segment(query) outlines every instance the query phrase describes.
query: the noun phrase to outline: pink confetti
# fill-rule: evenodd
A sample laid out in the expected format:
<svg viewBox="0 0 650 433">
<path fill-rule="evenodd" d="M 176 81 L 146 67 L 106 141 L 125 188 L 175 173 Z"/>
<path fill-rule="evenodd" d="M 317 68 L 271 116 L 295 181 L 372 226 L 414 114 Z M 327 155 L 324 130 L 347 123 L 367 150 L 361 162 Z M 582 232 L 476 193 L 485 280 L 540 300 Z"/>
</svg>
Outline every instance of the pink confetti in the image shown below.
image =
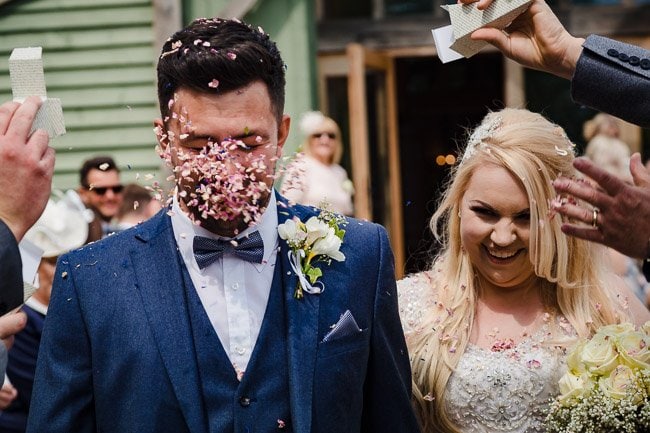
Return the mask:
<svg viewBox="0 0 650 433">
<path fill-rule="evenodd" d="M 235 60 L 237 56 L 235 53 L 229 52 L 228 51 L 227 56 L 230 60 Z"/>
<path fill-rule="evenodd" d="M 541 365 L 540 361 L 533 359 L 528 361 L 527 362 L 526 364 L 528 368 L 534 369 L 538 369 L 542 366 Z"/>
<path fill-rule="evenodd" d="M 219 84 L 219 81 L 217 79 L 213 79 L 209 84 L 208 82 L 208 87 L 213 88 L 217 88 Z"/>
<path fill-rule="evenodd" d="M 225 221 L 241 220 L 249 226 L 258 222 L 265 209 L 259 206 L 260 200 L 271 192 L 270 186 L 275 178 L 281 174 L 278 170 L 274 172 L 272 163 L 276 158 L 269 157 L 268 152 L 240 152 L 241 142 L 234 140 L 225 140 L 221 142 L 208 142 L 202 149 L 188 149 L 181 145 L 173 145 L 176 140 L 185 138 L 184 133 L 193 130 L 187 110 L 182 109 L 180 114 L 175 111 L 170 112 L 172 118 L 177 118 L 180 125 L 180 132 L 178 139 L 171 131 L 167 131 L 167 136 L 160 136 L 159 140 L 163 145 L 156 147 L 158 154 L 173 169 L 174 175 L 169 177 L 176 183 L 178 195 L 191 211 L 189 215 L 195 225 L 200 225 L 210 220 Z"/>
<path fill-rule="evenodd" d="M 493 344 L 491 348 L 492 353 L 493 352 L 499 352 L 511 349 L 515 347 L 515 343 L 513 339 L 509 338 L 508 339 L 500 340 L 496 340 Z"/>
<path fill-rule="evenodd" d="M 278 428 L 281 429 L 285 428 L 286 424 L 285 421 L 284 421 L 280 419 L 277 420 L 278 426 Z"/>
</svg>

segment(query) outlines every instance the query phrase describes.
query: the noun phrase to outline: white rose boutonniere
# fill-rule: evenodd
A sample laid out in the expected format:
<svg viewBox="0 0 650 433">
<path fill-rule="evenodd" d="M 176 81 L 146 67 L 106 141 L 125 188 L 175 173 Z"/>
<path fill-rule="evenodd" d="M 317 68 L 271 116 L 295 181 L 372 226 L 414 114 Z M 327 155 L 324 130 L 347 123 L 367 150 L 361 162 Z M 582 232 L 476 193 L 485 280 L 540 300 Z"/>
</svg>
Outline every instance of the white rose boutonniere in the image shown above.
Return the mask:
<svg viewBox="0 0 650 433">
<path fill-rule="evenodd" d="M 292 268 L 298 277 L 298 283 L 294 295 L 295 299 L 300 299 L 304 296 L 303 292 L 314 294 L 320 294 L 324 289 L 322 282 L 317 281 L 323 274 L 319 267 L 313 266 L 317 262 L 323 262 L 330 264 L 332 259 L 340 262 L 345 260 L 345 256 L 340 250 L 345 233 L 341 227 L 345 225 L 346 221 L 342 216 L 323 209 L 318 216 L 314 216 L 303 222 L 296 217 L 278 226 L 278 231 L 280 238 L 286 241 L 290 249 L 289 258 Z"/>
</svg>

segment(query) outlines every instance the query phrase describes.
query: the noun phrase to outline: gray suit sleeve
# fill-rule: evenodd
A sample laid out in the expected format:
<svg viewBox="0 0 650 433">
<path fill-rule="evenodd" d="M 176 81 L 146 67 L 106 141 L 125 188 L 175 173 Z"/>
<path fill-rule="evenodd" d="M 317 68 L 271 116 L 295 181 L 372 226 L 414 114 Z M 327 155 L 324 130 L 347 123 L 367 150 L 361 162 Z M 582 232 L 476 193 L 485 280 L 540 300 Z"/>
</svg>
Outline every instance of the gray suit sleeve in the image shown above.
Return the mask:
<svg viewBox="0 0 650 433">
<path fill-rule="evenodd" d="M 572 81 L 571 91 L 573 99 L 577 102 L 593 108 L 613 115 L 646 128 L 650 127 L 650 51 L 633 45 L 623 43 L 599 36 L 591 35 L 586 40 L 583 46 L 583 52 L 578 61 Z"/>
<path fill-rule="evenodd" d="M 19 248 L 15 238 L 8 226 L 0 219 L 0 315 L 4 314 L 10 310 L 20 305 L 23 301 L 22 265 Z"/>
</svg>

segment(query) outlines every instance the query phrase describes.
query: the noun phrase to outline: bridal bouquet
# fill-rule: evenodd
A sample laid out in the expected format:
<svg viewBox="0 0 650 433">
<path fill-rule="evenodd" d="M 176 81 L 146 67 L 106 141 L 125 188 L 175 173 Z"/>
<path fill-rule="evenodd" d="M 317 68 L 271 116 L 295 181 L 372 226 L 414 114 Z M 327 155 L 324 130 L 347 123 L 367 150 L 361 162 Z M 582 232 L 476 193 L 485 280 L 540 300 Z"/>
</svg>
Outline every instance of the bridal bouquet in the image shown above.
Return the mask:
<svg viewBox="0 0 650 433">
<path fill-rule="evenodd" d="M 631 433 L 650 432 L 650 322 L 639 329 L 628 323 L 602 327 L 590 340 L 579 342 L 569 355 L 567 361 L 568 372 L 559 381 L 561 395 L 551 404 L 546 426 L 549 433 L 586 433 L 619 432 Z"/>
</svg>

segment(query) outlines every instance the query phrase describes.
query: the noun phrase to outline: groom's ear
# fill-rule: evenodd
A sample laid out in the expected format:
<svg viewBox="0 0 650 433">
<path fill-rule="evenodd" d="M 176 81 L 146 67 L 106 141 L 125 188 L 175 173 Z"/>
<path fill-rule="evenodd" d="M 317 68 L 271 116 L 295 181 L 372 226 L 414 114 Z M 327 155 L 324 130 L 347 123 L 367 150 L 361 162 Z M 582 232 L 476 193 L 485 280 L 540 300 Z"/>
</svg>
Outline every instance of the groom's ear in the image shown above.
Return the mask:
<svg viewBox="0 0 650 433">
<path fill-rule="evenodd" d="M 280 156 L 283 147 L 287 139 L 289 134 L 290 126 L 291 121 L 290 116 L 285 114 L 282 118 L 278 125 L 278 156 Z"/>
<path fill-rule="evenodd" d="M 154 123 L 154 129 L 156 132 L 156 139 L 162 150 L 166 150 L 166 149 L 169 144 L 168 140 L 165 138 L 168 136 L 167 129 L 165 124 L 161 118 L 156 118 L 153 123 Z"/>
</svg>

